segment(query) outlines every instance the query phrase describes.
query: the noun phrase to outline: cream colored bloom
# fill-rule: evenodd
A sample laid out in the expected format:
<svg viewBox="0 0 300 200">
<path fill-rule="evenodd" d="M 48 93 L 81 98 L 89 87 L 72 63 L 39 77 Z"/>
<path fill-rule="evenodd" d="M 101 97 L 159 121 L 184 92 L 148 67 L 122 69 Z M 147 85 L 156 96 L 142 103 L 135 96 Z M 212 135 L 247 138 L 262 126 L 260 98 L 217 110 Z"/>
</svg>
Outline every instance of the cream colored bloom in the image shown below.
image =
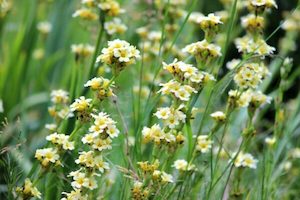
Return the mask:
<svg viewBox="0 0 300 200">
<path fill-rule="evenodd" d="M 67 197 L 65 197 L 60 200 L 88 200 L 88 196 L 86 193 L 85 195 L 83 194 L 82 193 L 80 189 L 75 189 L 73 190 L 69 193 L 64 192 L 61 194 L 63 194 Z"/>
<path fill-rule="evenodd" d="M 109 1 L 105 1 L 98 4 L 98 6 L 101 10 L 105 12 L 110 16 L 117 16 L 125 12 L 125 10 L 123 9 L 121 9 L 120 5 L 117 1 L 111 0 Z"/>
<path fill-rule="evenodd" d="M 226 116 L 225 113 L 224 113 L 220 111 L 217 111 L 209 115 L 213 118 L 213 119 L 220 122 L 224 122 L 226 120 Z"/>
<path fill-rule="evenodd" d="M 188 166 L 188 162 L 186 160 L 180 159 L 181 160 L 176 160 L 173 165 L 173 167 L 174 167 L 178 170 L 182 171 L 186 171 Z"/>
<path fill-rule="evenodd" d="M 53 90 L 51 93 L 51 99 L 52 103 L 57 104 L 65 104 L 69 102 L 69 93 L 61 89 L 57 90 Z"/>
<path fill-rule="evenodd" d="M 42 166 L 47 167 L 50 163 L 58 165 L 60 165 L 60 161 L 59 160 L 60 156 L 58 154 L 56 149 L 50 148 L 47 148 L 43 149 L 37 149 L 35 154 L 35 158 L 41 162 Z"/>
<path fill-rule="evenodd" d="M 221 51 L 221 47 L 211 43 L 209 43 L 205 40 L 203 40 L 201 41 L 187 45 L 182 51 L 203 59 L 207 59 L 207 57 L 211 57 L 214 58 L 219 57 L 222 55 Z"/>
<path fill-rule="evenodd" d="M 109 35 L 112 35 L 118 33 L 116 34 L 120 34 L 124 33 L 127 29 L 127 26 L 124 24 L 122 24 L 121 19 L 117 18 L 115 18 L 111 21 L 109 21 L 104 23 L 104 27 L 106 31 Z"/>
<path fill-rule="evenodd" d="M 30 179 L 26 177 L 25 182 L 23 187 L 18 187 L 16 188 L 16 192 L 20 194 L 24 197 L 28 198 L 35 197 L 39 199 L 41 199 L 41 194 L 37 188 L 35 187 L 34 186 Z"/>
<path fill-rule="evenodd" d="M 117 39 L 112 41 L 108 41 L 108 47 L 101 50 L 102 54 L 101 55 L 97 57 L 97 62 L 102 62 L 108 65 L 118 65 L 119 68 L 123 68 L 127 65 L 131 64 L 135 62 L 137 58 L 140 58 L 140 53 L 136 48 L 125 41 L 123 40 Z"/>
<path fill-rule="evenodd" d="M 95 47 L 89 44 L 74 44 L 72 45 L 71 46 L 71 50 L 76 56 L 87 57 L 93 54 L 95 50 Z"/>
<path fill-rule="evenodd" d="M 257 164 L 258 160 L 254 159 L 254 157 L 250 154 L 246 153 L 248 154 L 244 154 L 243 156 L 243 160 L 242 165 L 244 167 L 248 167 L 254 169 L 258 168 L 257 167 Z"/>
<path fill-rule="evenodd" d="M 208 135 L 201 135 L 199 136 L 198 136 L 197 140 L 197 144 L 196 149 L 202 153 L 207 153 L 212 147 L 212 142 L 213 144 L 212 140 L 209 139 Z"/>
<path fill-rule="evenodd" d="M 91 9 L 86 8 L 82 8 L 77 10 L 73 13 L 72 17 L 76 18 L 79 17 L 85 20 L 94 20 L 98 19 L 98 15 L 94 13 L 93 12 Z"/>
<path fill-rule="evenodd" d="M 163 183 L 173 183 L 174 182 L 173 177 L 173 176 L 164 172 L 161 173 L 161 178 Z"/>
<path fill-rule="evenodd" d="M 265 139 L 265 143 L 270 146 L 273 146 L 276 142 L 276 137 L 275 136 L 273 137 L 266 137 Z"/>
<path fill-rule="evenodd" d="M 195 165 L 193 164 L 188 164 L 188 162 L 187 161 L 183 159 L 178 159 L 180 160 L 176 160 L 172 166 L 173 167 L 180 171 L 190 171 L 195 169 Z"/>
<path fill-rule="evenodd" d="M 57 125 L 53 123 L 54 124 L 45 124 L 45 128 L 51 131 L 56 131 L 57 127 Z"/>
<path fill-rule="evenodd" d="M 69 174 L 70 177 L 73 177 L 73 180 L 71 184 L 74 189 L 82 189 L 80 188 L 84 187 L 88 188 L 89 184 L 89 177 L 87 177 L 85 173 L 81 172 L 78 170 L 79 171 L 74 171 Z"/>
<path fill-rule="evenodd" d="M 159 144 L 164 138 L 164 134 L 165 134 L 161 128 L 158 124 L 154 124 L 151 128 L 145 127 L 143 128 L 142 133 L 144 141 L 144 142 L 148 143 L 146 142 L 154 141 L 154 142 Z"/>
<path fill-rule="evenodd" d="M 235 153 L 233 156 L 234 159 L 235 155 L 236 157 L 235 159 L 234 162 L 235 167 L 248 167 L 254 169 L 258 168 L 257 167 L 258 160 L 255 159 L 251 154 L 247 153 L 240 152 L 237 156 L 236 155 Z"/>
<path fill-rule="evenodd" d="M 230 70 L 232 70 L 238 66 L 241 62 L 241 60 L 239 59 L 234 59 L 232 60 L 228 62 L 227 61 L 226 67 Z"/>
<path fill-rule="evenodd" d="M 39 22 L 37 25 L 37 27 L 38 31 L 39 31 L 43 34 L 49 34 L 47 33 L 51 32 L 52 28 L 52 24 L 51 23 L 47 21 L 42 21 L 44 22 Z"/>
<path fill-rule="evenodd" d="M 55 132 L 55 133 L 52 134 L 46 137 L 46 141 L 47 140 L 56 145 L 57 145 L 65 150 L 73 150 L 74 148 L 74 142 L 69 141 L 69 137 L 68 135 L 60 134 L 59 134 Z"/>
<path fill-rule="evenodd" d="M 93 100 L 91 99 L 87 99 L 83 96 L 82 96 L 78 99 L 76 99 L 74 103 L 70 105 L 71 111 L 75 112 L 74 111 L 82 112 L 85 111 L 91 106 L 90 103 Z"/>
</svg>

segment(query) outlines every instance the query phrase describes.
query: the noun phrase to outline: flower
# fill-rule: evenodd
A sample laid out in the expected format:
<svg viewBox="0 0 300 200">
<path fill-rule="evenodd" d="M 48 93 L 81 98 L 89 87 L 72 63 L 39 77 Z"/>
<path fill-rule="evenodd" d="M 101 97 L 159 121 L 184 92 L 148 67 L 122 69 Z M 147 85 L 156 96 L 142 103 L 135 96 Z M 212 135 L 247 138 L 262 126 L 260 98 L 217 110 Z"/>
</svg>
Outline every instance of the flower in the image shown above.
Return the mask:
<svg viewBox="0 0 300 200">
<path fill-rule="evenodd" d="M 74 178 L 73 179 L 73 180 L 71 184 L 74 189 L 81 189 L 82 187 L 86 187 L 86 189 L 89 185 L 89 177 L 87 177 L 85 173 L 81 172 L 80 171 L 79 169 L 78 171 L 76 171 L 70 172 L 69 176 Z"/>
<path fill-rule="evenodd" d="M 226 116 L 223 112 L 219 111 L 218 111 L 216 112 L 215 112 L 209 115 L 212 117 L 212 118 L 218 122 L 224 122 L 226 120 Z"/>
<path fill-rule="evenodd" d="M 145 143 L 147 143 L 151 141 L 155 141 L 154 142 L 159 144 L 164 137 L 164 133 L 165 134 L 161 128 L 158 124 L 154 124 L 151 128 L 145 127 L 143 128 L 142 132 L 143 138 Z"/>
<path fill-rule="evenodd" d="M 49 148 L 45 148 L 43 149 L 37 149 L 35 154 L 35 158 L 40 161 L 43 167 L 47 167 L 49 164 L 50 163 L 56 164 L 57 165 L 61 165 L 59 158 L 60 158 L 57 152 L 57 149 Z"/>
<path fill-rule="evenodd" d="M 249 3 L 249 9 L 251 10 L 255 10 L 262 11 L 266 8 L 278 8 L 277 4 L 276 4 L 275 0 L 250 0 Z"/>
<path fill-rule="evenodd" d="M 47 34 L 50 32 L 51 32 L 52 28 L 52 24 L 51 23 L 47 21 L 42 21 L 44 22 L 39 22 L 37 25 L 38 32 L 39 30 L 41 33 L 46 35 Z"/>
<path fill-rule="evenodd" d="M 221 47 L 211 43 L 208 43 L 204 38 L 204 40 L 194 43 L 190 44 L 185 47 L 184 47 L 182 51 L 190 54 L 195 56 L 197 59 L 202 60 L 206 60 L 209 58 L 216 58 L 221 56 L 222 55 L 221 51 Z"/>
<path fill-rule="evenodd" d="M 241 62 L 241 60 L 239 59 L 234 59 L 232 60 L 228 62 L 227 61 L 226 67 L 230 70 L 232 70 L 238 66 Z"/>
<path fill-rule="evenodd" d="M 53 123 L 54 124 L 45 124 L 45 128 L 49 130 L 54 132 L 55 130 L 56 132 L 57 126 L 57 125 Z"/>
<path fill-rule="evenodd" d="M 119 3 L 117 1 L 111 0 L 110 1 L 106 1 L 98 4 L 98 7 L 103 11 L 107 13 L 107 15 L 112 16 L 116 16 L 120 14 L 125 12 L 125 10 L 121 9 Z"/>
<path fill-rule="evenodd" d="M 108 79 L 106 79 L 102 77 L 95 77 L 94 79 L 88 80 L 86 84 L 84 84 L 84 87 L 89 87 L 94 91 L 96 91 L 96 96 L 97 94 L 98 99 L 102 100 L 113 95 L 113 91 L 112 89 L 113 85 L 114 87 L 113 82 L 112 82 Z"/>
<path fill-rule="evenodd" d="M 173 177 L 173 176 L 164 172 L 161 173 L 161 178 L 163 183 L 173 183 L 174 182 Z"/>
<path fill-rule="evenodd" d="M 236 157 L 234 161 L 235 168 L 236 167 L 248 167 L 254 169 L 258 168 L 257 167 L 258 160 L 255 159 L 252 155 L 248 153 L 245 154 L 241 152 L 236 156 L 235 154 L 233 157 L 237 156 Z"/>
<path fill-rule="evenodd" d="M 73 111 L 83 112 L 85 111 L 91 106 L 90 103 L 92 100 L 93 99 L 87 99 L 83 96 L 82 95 L 79 99 L 75 99 L 75 102 L 70 106 L 71 110 L 71 111 L 75 112 Z"/>
<path fill-rule="evenodd" d="M 159 85 L 163 87 L 157 92 L 161 92 L 163 94 L 168 94 L 172 93 L 174 96 L 182 101 L 188 101 L 192 93 L 197 93 L 197 91 L 192 87 L 188 85 L 182 85 L 178 82 L 174 80 L 170 80 L 169 82 L 162 84 Z"/>
<path fill-rule="evenodd" d="M 241 22 L 242 26 L 248 30 L 248 31 L 256 33 L 261 33 L 265 25 L 264 18 L 260 16 L 257 16 L 253 14 L 249 14 L 246 16 L 241 18 Z"/>
<path fill-rule="evenodd" d="M 116 33 L 120 34 L 124 33 L 127 29 L 127 26 L 123 24 L 122 25 L 121 19 L 117 18 L 115 18 L 111 21 L 109 21 L 104 23 L 104 27 L 106 31 L 109 35 L 112 35 Z"/>
<path fill-rule="evenodd" d="M 242 165 L 244 167 L 248 167 L 254 169 L 256 169 L 258 160 L 254 159 L 254 157 L 252 155 L 247 153 L 248 154 L 244 154 L 243 156 L 243 160 Z"/>
<path fill-rule="evenodd" d="M 93 12 L 91 9 L 86 8 L 82 8 L 77 10 L 73 13 L 72 17 L 77 18 L 75 17 L 79 17 L 85 20 L 89 20 L 92 21 L 98 19 L 98 15 L 94 13 Z"/>
<path fill-rule="evenodd" d="M 186 115 L 181 111 L 179 110 L 183 108 L 183 104 L 181 107 L 180 105 L 177 109 L 171 108 L 173 107 L 169 108 L 168 107 L 164 108 L 158 108 L 158 111 L 155 113 L 154 114 L 157 118 L 162 119 L 163 119 L 164 123 L 171 129 L 175 128 L 180 122 L 184 123 L 185 121 Z"/>
<path fill-rule="evenodd" d="M 86 194 L 84 195 L 82 194 L 80 189 L 75 189 L 73 190 L 69 193 L 64 192 L 61 194 L 63 194 L 67 197 L 65 197 L 60 200 L 75 200 L 73 199 L 80 200 L 88 200 L 88 195 Z"/>
<path fill-rule="evenodd" d="M 266 137 L 265 139 L 265 143 L 270 146 L 273 146 L 274 145 L 276 141 L 276 137 L 275 136 L 273 137 Z"/>
<path fill-rule="evenodd" d="M 258 85 L 258 84 L 262 82 L 263 74 L 259 64 L 255 63 L 247 63 L 240 67 L 237 73 L 234 77 L 234 80 L 235 82 L 239 87 L 247 89 L 248 87 L 255 89 Z"/>
<path fill-rule="evenodd" d="M 133 63 L 137 60 L 136 59 L 140 58 L 140 52 L 136 48 L 125 41 L 123 40 L 117 39 L 112 41 L 108 41 L 108 47 L 102 49 L 102 53 L 101 55 L 97 57 L 97 62 L 102 62 L 110 66 L 115 67 L 114 70 L 118 72 L 128 65 Z"/>
<path fill-rule="evenodd" d="M 172 166 L 178 170 L 181 171 L 190 171 L 194 169 L 195 169 L 195 165 L 191 164 L 187 164 L 189 163 L 187 161 L 183 159 L 178 159 L 180 160 L 176 160 Z"/>
<path fill-rule="evenodd" d="M 198 136 L 197 140 L 197 144 L 196 149 L 202 153 L 206 153 L 211 149 L 212 145 L 213 142 L 209 139 L 208 135 L 202 135 Z"/>
<path fill-rule="evenodd" d="M 200 16 L 197 21 L 200 25 L 201 29 L 205 31 L 208 30 L 212 30 L 216 31 L 217 30 L 219 25 L 223 24 L 222 20 L 221 22 L 221 18 L 220 16 L 216 16 L 214 13 L 210 13 L 210 14 L 207 15 L 209 16 Z"/>
<path fill-rule="evenodd" d="M 37 197 L 35 198 L 41 199 L 41 194 L 37 188 L 35 187 L 34 186 L 30 179 L 26 178 L 25 181 L 24 186 L 22 187 L 18 187 L 16 188 L 16 192 L 20 194 L 25 198 L 22 199 L 28 198 L 26 199 L 33 197 Z"/>
<path fill-rule="evenodd" d="M 51 93 L 51 99 L 52 103 L 57 104 L 65 104 L 69 102 L 69 93 L 63 90 L 59 89 L 60 90 L 53 90 Z"/>
<path fill-rule="evenodd" d="M 260 38 L 254 41 L 253 39 L 247 36 L 243 36 L 245 37 L 235 39 L 235 44 L 239 52 L 246 53 L 254 53 L 254 54 L 262 57 L 263 58 L 266 56 L 272 55 L 276 49 L 275 48 L 268 45 L 265 41 L 266 40 L 260 39 Z"/>
<path fill-rule="evenodd" d="M 61 134 L 57 134 L 57 132 L 54 133 L 46 137 L 46 141 L 47 140 L 56 145 L 57 145 L 65 150 L 73 150 L 74 148 L 74 142 L 70 142 L 69 140 L 69 136 L 67 135 Z"/>
<path fill-rule="evenodd" d="M 78 57 L 82 57 L 84 58 L 89 56 L 92 55 L 95 49 L 94 46 L 93 46 L 89 44 L 75 44 L 71 45 L 71 51 Z"/>
</svg>

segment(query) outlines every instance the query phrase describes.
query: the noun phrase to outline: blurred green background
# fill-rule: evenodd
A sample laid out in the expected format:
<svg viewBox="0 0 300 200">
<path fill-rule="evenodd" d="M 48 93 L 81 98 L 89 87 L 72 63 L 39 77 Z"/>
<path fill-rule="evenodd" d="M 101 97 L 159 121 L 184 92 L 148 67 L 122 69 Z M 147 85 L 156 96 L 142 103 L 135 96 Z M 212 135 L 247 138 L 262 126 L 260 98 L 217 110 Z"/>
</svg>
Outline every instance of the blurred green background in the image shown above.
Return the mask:
<svg viewBox="0 0 300 200">
<path fill-rule="evenodd" d="M 70 48 L 73 43 L 88 43 L 95 45 L 99 25 L 95 23 L 85 22 L 72 18 L 72 14 L 79 5 L 80 1 L 72 0 L 14 0 L 11 10 L 0 20 L 0 98 L 3 102 L 4 112 L 0 114 L 0 121 L 5 123 L 1 126 L 0 154 L 2 158 L 6 156 L 6 152 L 10 152 L 11 163 L 18 163 L 17 171 L 23 171 L 25 175 L 31 169 L 35 149 L 41 147 L 46 143 L 44 125 L 51 120 L 46 109 L 50 102 L 49 94 L 51 90 L 59 88 L 69 90 L 72 71 L 75 64 L 75 58 Z M 133 0 L 126 1 L 119 1 L 128 12 L 121 17 L 129 28 L 125 36 L 121 36 L 133 44 L 137 45 L 139 40 L 135 32 L 136 28 L 142 26 L 146 20 L 144 14 L 137 15 L 135 14 L 149 9 L 145 1 Z M 134 79 L 137 69 L 128 69 L 118 79 L 118 93 L 122 110 L 127 113 L 126 117 L 130 122 L 132 106 L 126 103 L 131 96 L 130 89 L 138 81 Z M 278 9 L 269 14 L 265 36 L 270 35 L 279 25 L 282 20 L 285 12 L 291 12 L 297 5 L 297 0 L 277 0 Z M 285 93 L 285 102 L 297 97 L 300 89 L 300 79 L 299 75 L 300 63 L 300 51 L 298 47 L 296 49 L 283 54 L 283 56 L 289 56 L 295 60 L 291 74 L 295 78 Z M 205 14 L 222 10 L 222 4 L 217 0 L 197 0 L 196 10 Z M 52 31 L 46 36 L 41 35 L 36 28 L 40 21 L 49 21 L 52 25 Z M 280 39 L 286 35 L 285 31 L 281 29 L 270 38 L 268 43 L 278 49 Z M 277 89 L 279 82 L 279 73 L 275 73 L 269 85 L 266 89 L 268 94 Z M 231 44 L 226 56 L 226 61 L 239 57 L 238 53 L 233 44 Z M 12 169 L 0 167 L 0 192 L 4 190 L 5 177 L 1 175 Z M 274 117 L 274 110 L 269 109 L 265 114 L 271 123 Z M 193 41 L 200 40 L 202 36 L 200 32 L 192 32 Z M 91 56 L 82 64 L 83 70 L 90 65 Z M 184 31 L 191 33 L 191 26 L 187 25 Z M 295 37 L 295 44 L 300 44 L 299 37 Z M 227 72 L 224 65 L 220 76 Z M 112 152 L 117 160 L 120 153 Z M 185 40 L 185 33 L 179 37 Z M 39 57 L 37 49 L 44 56 Z M 245 34 L 241 31 L 240 35 Z"/>
</svg>

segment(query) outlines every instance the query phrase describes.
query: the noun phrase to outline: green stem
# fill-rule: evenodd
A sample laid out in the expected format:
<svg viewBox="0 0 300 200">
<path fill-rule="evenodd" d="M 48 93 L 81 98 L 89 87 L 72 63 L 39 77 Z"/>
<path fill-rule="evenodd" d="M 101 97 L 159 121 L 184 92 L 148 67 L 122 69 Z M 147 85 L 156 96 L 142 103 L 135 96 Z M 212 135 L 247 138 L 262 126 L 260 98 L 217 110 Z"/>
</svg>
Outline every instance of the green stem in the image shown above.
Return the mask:
<svg viewBox="0 0 300 200">
<path fill-rule="evenodd" d="M 94 52 L 91 64 L 89 68 L 89 72 L 88 77 L 91 78 L 92 78 L 94 66 L 95 66 L 97 55 L 98 57 L 98 53 L 100 49 L 100 45 L 104 32 L 104 28 L 105 18 L 106 17 L 102 16 L 103 18 L 100 23 L 101 25 L 99 33 L 97 38 L 95 51 Z"/>
</svg>

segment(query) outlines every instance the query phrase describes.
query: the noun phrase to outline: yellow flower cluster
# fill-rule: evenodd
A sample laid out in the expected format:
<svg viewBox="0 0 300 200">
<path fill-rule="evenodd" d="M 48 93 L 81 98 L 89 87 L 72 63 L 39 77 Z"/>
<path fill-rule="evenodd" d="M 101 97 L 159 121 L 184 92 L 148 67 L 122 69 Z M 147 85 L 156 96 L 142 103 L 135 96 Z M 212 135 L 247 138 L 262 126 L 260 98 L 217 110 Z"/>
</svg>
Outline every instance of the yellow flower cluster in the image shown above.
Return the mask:
<svg viewBox="0 0 300 200">
<path fill-rule="evenodd" d="M 254 33 L 257 32 L 261 33 L 262 32 L 265 25 L 265 21 L 263 17 L 261 16 L 257 16 L 254 14 L 249 14 L 246 16 L 241 18 L 241 22 L 242 26 L 250 32 Z"/>
<path fill-rule="evenodd" d="M 45 35 L 49 34 L 50 33 L 52 29 L 52 25 L 51 23 L 47 21 L 42 21 L 44 22 L 40 22 L 37 24 L 37 28 L 39 32 Z"/>
<path fill-rule="evenodd" d="M 61 163 L 59 159 L 60 157 L 56 148 L 46 148 L 42 149 L 37 149 L 35 154 L 35 158 L 41 162 L 42 166 L 46 168 L 49 167 L 50 164 L 55 164 L 56 166 L 61 165 Z"/>
<path fill-rule="evenodd" d="M 25 199 L 29 199 L 33 197 L 40 199 L 41 199 L 41 194 L 37 188 L 35 187 L 34 186 L 32 182 L 31 183 L 30 179 L 26 178 L 25 181 L 24 186 L 22 187 L 18 187 L 17 186 L 16 191 L 20 196 L 21 194 L 22 199 L 27 200 Z"/>
<path fill-rule="evenodd" d="M 83 6 L 75 11 L 72 16 L 74 17 L 78 17 L 84 20 L 92 21 L 96 20 L 100 18 L 100 22 L 104 20 L 102 19 L 104 15 L 108 16 L 113 17 L 117 16 L 125 12 L 125 10 L 121 8 L 119 3 L 117 1 L 111 0 L 99 0 L 101 1 L 95 0 L 81 0 L 81 2 Z M 100 8 L 100 13 L 98 14 L 97 12 Z"/>
<path fill-rule="evenodd" d="M 196 149 L 202 153 L 207 153 L 212 147 L 212 145 L 213 141 L 209 139 L 209 136 L 207 135 L 201 135 L 197 137 L 197 144 Z"/>
<path fill-rule="evenodd" d="M 257 108 L 267 103 L 270 103 L 271 101 L 271 97 L 269 97 L 264 94 L 260 91 L 254 91 L 250 89 L 242 93 L 236 90 L 230 90 L 229 93 L 229 100 L 233 106 L 234 105 L 236 107 L 248 107 L 249 105 L 254 108 Z"/>
<path fill-rule="evenodd" d="M 0 3 L 0 19 L 1 19 L 7 16 L 7 15 L 11 9 L 12 7 L 12 1 L 10 0 L 1 0 Z"/>
<path fill-rule="evenodd" d="M 51 142 L 51 143 L 55 145 L 60 149 L 69 150 L 73 150 L 74 148 L 74 142 L 71 142 L 69 139 L 69 135 L 61 134 L 59 134 L 56 132 L 52 134 L 47 136 L 46 139 L 47 140 Z"/>
<path fill-rule="evenodd" d="M 60 89 L 61 90 L 53 90 L 51 93 L 51 99 L 52 103 L 57 104 L 67 104 L 69 101 L 69 96 L 68 92 L 65 91 Z"/>
<path fill-rule="evenodd" d="M 112 142 L 111 138 L 114 138 L 118 136 L 120 131 L 116 128 L 116 122 L 111 119 L 106 113 L 102 112 L 101 111 L 98 115 L 92 114 L 94 121 L 93 125 L 89 127 L 89 133 L 88 133 L 82 138 L 82 142 L 85 144 L 89 144 L 94 150 L 102 151 L 106 149 L 111 149 L 111 142 Z"/>
<path fill-rule="evenodd" d="M 72 17 L 73 16 L 74 18 L 78 17 L 82 18 L 81 19 L 93 21 L 93 20 L 97 20 L 98 19 L 98 15 L 91 10 L 92 9 L 86 8 L 81 8 L 77 10 L 73 13 Z"/>
<path fill-rule="evenodd" d="M 131 64 L 135 63 L 136 59 L 140 58 L 140 52 L 136 48 L 125 41 L 124 40 L 116 39 L 117 40 L 109 41 L 108 43 L 108 47 L 102 49 L 102 53 L 101 55 L 97 57 L 97 62 L 102 62 L 108 65 L 113 68 L 114 73 L 116 74 L 123 70 L 125 67 Z"/>
<path fill-rule="evenodd" d="M 286 18 L 282 26 L 283 29 L 287 31 L 298 31 L 296 32 L 300 31 L 300 10 L 298 9 L 293 12 L 291 14 L 290 12 L 286 13 L 285 12 Z"/>
<path fill-rule="evenodd" d="M 205 32 L 206 36 L 206 38 L 211 39 L 212 39 L 219 30 L 220 29 L 220 25 L 224 24 L 223 23 L 220 16 L 217 16 L 213 13 L 211 13 L 207 15 L 209 16 L 200 16 L 197 21 L 197 23 L 199 23 L 201 29 Z"/>
<path fill-rule="evenodd" d="M 177 61 L 177 59 L 175 59 L 172 63 L 168 64 L 167 65 L 164 61 L 163 64 L 163 68 L 173 75 L 176 81 L 177 80 L 183 83 L 187 83 L 197 89 L 201 86 L 202 86 L 209 81 L 215 80 L 213 76 L 211 74 L 201 71 L 200 71 L 192 65 L 191 64 L 187 64 L 181 61 Z"/>
<path fill-rule="evenodd" d="M 235 155 L 232 157 L 235 158 L 234 163 L 235 167 L 246 167 L 254 169 L 258 168 L 257 167 L 258 160 L 255 159 L 251 154 L 247 153 L 240 152 L 237 156 Z"/>
<path fill-rule="evenodd" d="M 255 39 L 255 40 L 250 37 L 246 35 L 245 37 L 235 39 L 235 44 L 239 52 L 247 54 L 254 54 L 263 58 L 266 56 L 272 55 L 276 49 L 274 47 L 270 46 L 266 43 L 264 39 L 258 38 Z"/>
<path fill-rule="evenodd" d="M 257 59 L 256 59 L 250 63 L 243 64 L 237 69 L 238 64 L 239 66 L 239 60 L 234 60 L 227 65 L 231 69 L 235 69 L 236 73 L 234 77 L 234 80 L 240 91 L 235 90 L 229 91 L 229 101 L 233 106 L 238 107 L 249 107 L 248 112 L 254 112 L 256 108 L 257 108 L 266 103 L 270 103 L 270 98 L 263 94 L 259 91 L 254 91 L 259 85 L 266 76 L 270 74 L 270 73 L 263 61 L 265 57 L 274 54 L 275 48 L 268 45 L 263 37 L 264 19 L 263 12 L 267 9 L 277 6 L 274 0 L 249 0 L 249 4 L 248 7 L 251 13 L 241 19 L 242 25 L 248 33 L 244 36 L 235 40 L 235 44 L 239 52 L 244 54 L 248 54 L 257 56 Z"/>
<path fill-rule="evenodd" d="M 52 106 L 48 107 L 48 111 L 50 115 L 51 116 L 58 122 L 64 119 L 69 118 L 74 116 L 70 109 L 68 104 L 69 102 L 69 93 L 63 90 L 59 89 L 60 90 L 53 90 L 51 93 L 51 101 L 53 104 Z"/>
<path fill-rule="evenodd" d="M 115 18 L 111 21 L 108 21 L 104 23 L 104 27 L 106 31 L 109 35 L 119 34 L 123 34 L 127 29 L 127 27 L 124 23 L 123 25 L 122 22 L 120 18 Z"/>
<path fill-rule="evenodd" d="M 188 85 L 183 85 L 180 83 L 174 80 L 170 80 L 169 82 L 165 83 L 161 83 L 160 85 L 162 88 L 157 92 L 164 94 L 162 95 L 167 95 L 171 94 L 177 99 L 181 101 L 185 101 L 185 102 L 189 101 L 190 97 L 191 97 L 192 93 L 197 93 L 197 91 L 192 87 Z"/>
<path fill-rule="evenodd" d="M 159 166 L 160 164 L 159 160 L 156 160 L 151 164 L 147 161 L 137 163 L 143 175 L 143 182 L 139 181 L 135 181 L 135 182 L 132 189 L 132 198 L 138 200 L 143 199 L 147 199 L 147 197 L 151 194 L 156 192 L 157 188 L 161 188 L 163 186 L 168 183 L 172 183 L 174 182 L 173 177 L 172 175 L 167 173 L 164 171 L 159 170 Z"/>
<path fill-rule="evenodd" d="M 177 159 L 179 160 L 176 160 L 172 166 L 173 167 L 178 170 L 182 172 L 183 171 L 192 171 L 196 169 L 196 166 L 193 164 L 189 164 L 186 160 L 182 159 Z"/>
<path fill-rule="evenodd" d="M 181 8 L 188 3 L 184 0 L 155 0 L 154 2 L 156 7 L 160 10 L 162 11 L 166 9 L 167 5 L 168 7 L 168 17 L 170 17 L 170 19 L 174 21 L 175 20 L 178 18 L 181 18 L 185 13 L 185 11 Z"/>
<path fill-rule="evenodd" d="M 176 147 L 184 143 L 184 137 L 180 131 L 175 130 L 171 130 L 167 132 L 166 132 L 163 130 L 161 128 L 158 124 L 154 124 L 152 127 L 148 128 L 149 127 L 144 127 L 142 131 L 143 139 L 145 143 L 147 143 L 151 141 L 153 141 L 155 144 L 160 145 L 166 144 L 169 147 L 176 149 Z"/>
<path fill-rule="evenodd" d="M 247 63 L 238 69 L 238 71 L 234 77 L 234 80 L 237 85 L 241 88 L 248 89 L 246 88 L 251 88 L 255 89 L 262 81 L 262 80 L 265 76 L 265 72 L 263 71 L 263 67 L 256 63 Z"/>
<path fill-rule="evenodd" d="M 64 197 L 60 200 L 73 200 L 75 199 L 78 200 L 76 199 L 81 200 L 88 200 L 88 196 L 87 194 L 83 195 L 81 192 L 81 190 L 77 189 L 75 189 L 69 193 L 64 192 L 61 194 L 63 194 L 67 197 Z"/>
<path fill-rule="evenodd" d="M 125 12 L 125 10 L 121 8 L 119 3 L 117 1 L 111 0 L 101 0 L 101 1 L 98 5 L 99 8 L 109 16 L 117 16 Z"/>
<path fill-rule="evenodd" d="M 79 97 L 81 98 L 75 99 L 75 103 L 74 101 L 70 106 L 70 107 L 73 112 L 75 111 L 80 112 L 84 112 L 88 110 L 91 106 L 90 101 L 91 103 L 92 99 L 87 99 L 83 96 Z"/>
<path fill-rule="evenodd" d="M 75 44 L 71 45 L 71 51 L 75 54 L 76 60 L 80 58 L 85 58 L 93 54 L 95 50 L 94 46 L 93 46 L 89 44 Z"/>
<path fill-rule="evenodd" d="M 261 13 L 265 11 L 267 9 L 273 8 L 277 8 L 277 4 L 276 4 L 275 0 L 250 0 L 248 4 L 248 9 L 251 11 L 253 11 L 257 13 Z"/>
<path fill-rule="evenodd" d="M 71 186 L 75 189 L 73 190 L 86 188 L 92 190 L 93 190 L 97 188 L 97 186 L 98 186 L 94 176 L 101 176 L 93 172 L 89 172 L 89 173 L 82 172 L 83 169 L 82 168 L 76 171 L 72 171 L 68 176 L 73 178 L 73 180 L 71 184 Z"/>
<path fill-rule="evenodd" d="M 135 181 L 133 185 L 133 188 L 131 189 L 132 199 L 137 200 L 144 200 L 148 199 L 148 197 L 150 193 L 149 189 L 143 185 L 143 183 L 139 181 Z"/>
<path fill-rule="evenodd" d="M 84 84 L 84 87 L 88 87 L 92 89 L 95 92 L 96 96 L 99 100 L 103 100 L 108 97 L 114 96 L 112 88 L 113 84 L 109 79 L 106 79 L 102 77 L 96 77 L 92 79 L 86 82 L 88 83 Z"/>
<path fill-rule="evenodd" d="M 188 45 L 181 51 L 186 52 L 196 57 L 197 61 L 202 62 L 202 61 L 206 61 L 206 63 L 208 63 L 212 61 L 216 58 L 221 56 L 221 47 L 217 46 L 216 44 L 210 43 L 205 39 L 204 40 L 194 43 Z"/>
<path fill-rule="evenodd" d="M 186 115 L 181 110 L 184 106 L 182 105 L 177 108 L 177 109 L 170 107 L 158 108 L 156 113 L 153 114 L 159 119 L 162 119 L 164 122 L 165 126 L 167 126 L 171 129 L 173 129 L 181 123 L 184 123 L 186 118 Z"/>
<path fill-rule="evenodd" d="M 93 151 L 84 152 L 86 151 L 82 152 L 81 152 L 79 157 L 75 161 L 76 164 L 80 164 L 86 167 L 87 168 L 94 168 L 102 173 L 104 173 L 104 170 L 108 170 L 109 169 L 109 165 L 108 163 L 103 161 L 103 157 L 100 155 L 95 155 L 97 154 Z"/>
<path fill-rule="evenodd" d="M 224 122 L 226 119 L 226 114 L 221 111 L 217 111 L 209 115 L 217 122 Z"/>
<path fill-rule="evenodd" d="M 83 151 L 79 153 L 79 157 L 74 162 L 82 167 L 76 171 L 72 171 L 69 175 L 73 180 L 71 184 L 74 190 L 69 193 L 62 193 L 67 197 L 63 198 L 66 200 L 71 199 L 75 197 L 79 197 L 85 200 L 88 196 L 86 193 L 86 189 L 93 190 L 97 188 L 98 186 L 96 179 L 97 176 L 101 176 L 97 172 L 103 173 L 110 169 L 108 163 L 104 161 L 102 153 L 103 150 L 112 148 L 111 144 L 112 142 L 111 138 L 118 137 L 119 131 L 116 127 L 116 122 L 111 119 L 108 114 L 101 112 L 97 114 L 90 113 L 93 118 L 94 122 L 90 127 L 88 132 L 83 138 L 82 136 L 82 141 L 84 144 L 88 144 L 91 150 L 89 151 Z"/>
</svg>

